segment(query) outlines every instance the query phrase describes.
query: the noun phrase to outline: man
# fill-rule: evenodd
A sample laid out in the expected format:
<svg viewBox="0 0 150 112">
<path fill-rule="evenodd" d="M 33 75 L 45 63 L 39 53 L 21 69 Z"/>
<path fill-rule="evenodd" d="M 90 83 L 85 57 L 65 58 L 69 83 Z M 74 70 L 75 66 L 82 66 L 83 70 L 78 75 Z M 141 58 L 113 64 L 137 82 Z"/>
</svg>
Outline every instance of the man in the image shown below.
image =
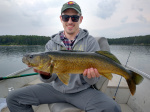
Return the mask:
<svg viewBox="0 0 150 112">
<path fill-rule="evenodd" d="M 91 89 L 91 85 L 95 84 L 100 78 L 100 74 L 98 72 L 96 68 L 88 68 L 83 71 L 83 75 L 81 74 L 70 74 L 71 77 L 68 86 L 64 85 L 59 79 L 56 74 L 48 75 L 47 76 L 44 72 L 38 71 L 36 71 L 40 73 L 40 78 L 43 82 L 47 83 L 39 84 L 23 88 L 17 90 L 12 92 L 7 98 L 8 109 L 9 108 L 11 112 L 33 112 L 31 105 L 50 104 L 50 103 L 65 102 L 69 103 L 87 112 L 121 112 L 120 108 L 116 102 L 109 98 L 104 94 L 103 93 L 92 88 Z M 71 1 L 64 4 L 61 10 L 61 14 L 60 19 L 62 23 L 64 30 L 65 31 L 60 31 L 59 33 L 52 36 L 51 40 L 47 43 L 45 47 L 46 51 L 57 50 L 80 50 L 88 52 L 92 52 L 100 50 L 98 43 L 93 37 L 89 35 L 87 30 L 84 30 L 80 28 L 79 27 L 83 19 L 83 18 L 80 7 L 77 3 Z"/>
</svg>

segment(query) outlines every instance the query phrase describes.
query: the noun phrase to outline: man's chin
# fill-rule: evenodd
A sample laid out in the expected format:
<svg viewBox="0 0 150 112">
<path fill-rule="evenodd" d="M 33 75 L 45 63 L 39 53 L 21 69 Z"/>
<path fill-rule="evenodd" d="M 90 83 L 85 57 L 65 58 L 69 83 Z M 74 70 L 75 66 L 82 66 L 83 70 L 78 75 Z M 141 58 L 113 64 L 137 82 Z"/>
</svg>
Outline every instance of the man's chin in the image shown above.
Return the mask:
<svg viewBox="0 0 150 112">
<path fill-rule="evenodd" d="M 70 35 L 74 34 L 75 32 L 71 29 L 69 30 L 67 30 L 66 33 Z"/>
</svg>

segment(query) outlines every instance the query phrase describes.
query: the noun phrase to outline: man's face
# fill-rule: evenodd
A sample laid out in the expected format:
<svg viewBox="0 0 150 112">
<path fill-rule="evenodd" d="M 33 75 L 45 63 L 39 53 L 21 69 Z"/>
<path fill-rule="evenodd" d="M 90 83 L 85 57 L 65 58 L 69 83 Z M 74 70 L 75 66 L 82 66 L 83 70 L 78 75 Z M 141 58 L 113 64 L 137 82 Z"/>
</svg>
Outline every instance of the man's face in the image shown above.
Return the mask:
<svg viewBox="0 0 150 112">
<path fill-rule="evenodd" d="M 60 15 L 60 19 L 63 25 L 65 33 L 70 34 L 68 35 L 72 35 L 78 32 L 79 30 L 79 26 L 82 21 L 83 17 L 81 15 L 80 17 L 78 21 L 79 22 L 73 22 L 71 18 L 71 16 L 67 22 L 65 22 L 63 21 L 61 16 Z M 78 15 L 79 16 L 78 12 L 73 9 L 69 9 L 65 10 L 62 14 L 63 15 L 70 15 L 68 16 L 74 15 Z"/>
</svg>

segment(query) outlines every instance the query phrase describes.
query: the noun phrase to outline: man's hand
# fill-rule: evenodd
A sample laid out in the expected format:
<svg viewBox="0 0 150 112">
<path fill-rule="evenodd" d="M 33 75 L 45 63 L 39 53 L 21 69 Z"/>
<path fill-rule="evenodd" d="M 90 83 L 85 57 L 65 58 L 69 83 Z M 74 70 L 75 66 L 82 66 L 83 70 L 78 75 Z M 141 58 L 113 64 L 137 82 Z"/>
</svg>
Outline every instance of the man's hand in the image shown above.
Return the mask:
<svg viewBox="0 0 150 112">
<path fill-rule="evenodd" d="M 85 69 L 83 73 L 83 75 L 88 77 L 90 79 L 91 78 L 100 77 L 100 75 L 97 69 L 95 68 L 88 68 L 90 69 Z"/>
</svg>

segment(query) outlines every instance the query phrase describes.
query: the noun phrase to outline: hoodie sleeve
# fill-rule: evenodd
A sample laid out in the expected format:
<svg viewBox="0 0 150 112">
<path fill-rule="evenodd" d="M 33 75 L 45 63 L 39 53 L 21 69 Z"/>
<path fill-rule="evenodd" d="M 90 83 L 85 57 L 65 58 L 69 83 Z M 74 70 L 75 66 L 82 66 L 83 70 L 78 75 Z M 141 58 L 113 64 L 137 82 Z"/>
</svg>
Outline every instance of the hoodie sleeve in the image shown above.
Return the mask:
<svg viewBox="0 0 150 112">
<path fill-rule="evenodd" d="M 45 46 L 45 52 L 51 51 L 52 49 L 51 45 L 52 47 L 52 41 L 50 39 Z"/>
<path fill-rule="evenodd" d="M 55 34 L 51 36 L 50 40 L 46 43 L 45 48 L 45 52 L 51 51 L 55 49 L 56 49 L 56 44 L 54 44 L 53 40 L 52 42 L 53 38 L 57 38 L 58 34 Z"/>
<path fill-rule="evenodd" d="M 87 40 L 86 46 L 87 45 L 86 51 L 89 52 L 93 52 L 101 50 L 100 49 L 100 47 L 97 40 L 93 37 L 91 36 L 90 35 L 88 39 Z"/>
<path fill-rule="evenodd" d="M 47 79 L 43 78 L 40 74 L 39 76 L 41 81 L 47 83 L 54 81 L 57 77 L 57 75 L 56 74 L 52 74 L 50 78 Z"/>
<path fill-rule="evenodd" d="M 99 77 L 97 77 L 89 79 L 88 77 L 84 76 L 83 77 L 84 79 L 88 84 L 93 85 L 97 83 L 101 76 Z"/>
</svg>

